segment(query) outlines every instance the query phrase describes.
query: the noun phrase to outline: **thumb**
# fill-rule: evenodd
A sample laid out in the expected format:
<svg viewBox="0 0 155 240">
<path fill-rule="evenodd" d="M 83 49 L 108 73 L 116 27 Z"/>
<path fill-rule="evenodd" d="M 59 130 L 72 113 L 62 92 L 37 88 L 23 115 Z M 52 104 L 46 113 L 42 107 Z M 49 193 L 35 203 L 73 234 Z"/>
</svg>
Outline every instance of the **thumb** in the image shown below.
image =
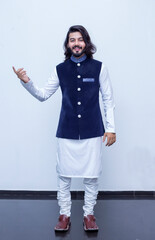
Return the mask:
<svg viewBox="0 0 155 240">
<path fill-rule="evenodd" d="M 104 133 L 103 139 L 103 143 L 105 141 L 106 137 L 106 133 Z"/>
</svg>

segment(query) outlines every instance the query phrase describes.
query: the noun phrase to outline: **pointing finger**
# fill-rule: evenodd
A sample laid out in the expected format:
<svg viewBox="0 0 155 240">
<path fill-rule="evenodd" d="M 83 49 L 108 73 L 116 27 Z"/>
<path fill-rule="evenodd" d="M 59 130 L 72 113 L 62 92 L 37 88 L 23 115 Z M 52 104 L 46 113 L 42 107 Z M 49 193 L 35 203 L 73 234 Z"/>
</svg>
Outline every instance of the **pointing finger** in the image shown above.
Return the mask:
<svg viewBox="0 0 155 240">
<path fill-rule="evenodd" d="M 13 65 L 12 67 L 13 69 L 16 74 L 16 72 L 15 67 Z"/>
</svg>

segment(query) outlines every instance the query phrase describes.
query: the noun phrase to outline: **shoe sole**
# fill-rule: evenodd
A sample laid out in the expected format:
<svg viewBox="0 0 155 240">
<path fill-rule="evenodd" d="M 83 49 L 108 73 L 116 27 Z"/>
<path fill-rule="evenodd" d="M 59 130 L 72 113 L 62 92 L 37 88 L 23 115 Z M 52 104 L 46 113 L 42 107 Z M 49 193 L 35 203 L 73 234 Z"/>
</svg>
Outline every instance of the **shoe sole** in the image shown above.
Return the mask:
<svg viewBox="0 0 155 240">
<path fill-rule="evenodd" d="M 58 229 L 54 228 L 55 231 L 65 232 L 69 230 L 71 223 L 71 221 L 67 226 L 67 228 L 63 229 Z"/>
<path fill-rule="evenodd" d="M 86 226 L 83 222 L 84 228 L 84 230 L 87 231 L 98 231 L 100 229 L 98 228 L 93 229 L 91 228 L 86 228 Z"/>
</svg>

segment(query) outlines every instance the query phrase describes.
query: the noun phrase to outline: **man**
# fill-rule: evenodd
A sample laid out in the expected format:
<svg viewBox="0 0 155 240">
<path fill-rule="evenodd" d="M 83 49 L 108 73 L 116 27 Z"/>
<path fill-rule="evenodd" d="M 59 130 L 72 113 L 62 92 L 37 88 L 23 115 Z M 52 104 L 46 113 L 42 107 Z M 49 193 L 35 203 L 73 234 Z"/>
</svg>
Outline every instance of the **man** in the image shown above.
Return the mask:
<svg viewBox="0 0 155 240">
<path fill-rule="evenodd" d="M 65 55 L 65 61 L 57 65 L 53 73 L 46 84 L 44 88 L 39 88 L 33 84 L 32 80 L 26 75 L 26 71 L 22 68 L 17 70 L 13 67 L 14 72 L 16 73 L 22 84 L 34 97 L 41 101 L 47 100 L 60 86 L 62 93 L 62 104 L 59 122 L 56 135 L 58 141 L 57 160 L 58 188 L 57 197 L 60 208 L 60 213 L 59 220 L 54 231 L 66 231 L 70 228 L 71 204 L 71 197 L 70 193 L 71 177 L 83 178 L 84 185 L 85 189 L 84 204 L 83 208 L 84 212 L 84 217 L 83 221 L 85 230 L 90 231 L 99 230 L 95 221 L 94 212 L 98 191 L 98 179 L 101 173 L 102 165 L 102 143 L 107 139 L 106 146 L 110 146 L 116 141 L 116 137 L 114 123 L 114 103 L 112 89 L 107 68 L 99 61 L 92 59 L 96 49 L 92 43 L 89 35 L 87 31 L 83 26 L 78 25 L 70 27 L 64 43 Z M 104 106 L 105 118 L 105 128 L 103 124 L 99 103 L 99 89 L 101 93 Z"/>
</svg>

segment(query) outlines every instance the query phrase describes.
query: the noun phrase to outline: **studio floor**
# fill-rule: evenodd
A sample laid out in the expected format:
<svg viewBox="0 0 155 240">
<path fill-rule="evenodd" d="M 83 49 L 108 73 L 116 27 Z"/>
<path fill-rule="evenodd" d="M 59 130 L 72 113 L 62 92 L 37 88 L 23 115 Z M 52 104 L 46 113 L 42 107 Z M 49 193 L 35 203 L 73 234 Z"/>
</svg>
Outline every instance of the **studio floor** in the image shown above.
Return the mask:
<svg viewBox="0 0 155 240">
<path fill-rule="evenodd" d="M 54 227 L 57 222 L 59 214 L 59 209 L 57 204 L 57 200 L 32 200 L 28 199 L 24 200 L 18 199 L 0 199 L 0 240 L 59 240 L 63 239 L 70 240 L 83 240 L 88 239 L 95 240 L 93 239 L 102 240 L 155 240 L 155 199 L 112 199 L 98 200 L 95 209 L 95 213 L 96 221 L 99 227 L 99 231 L 97 232 L 88 233 L 83 230 L 83 212 L 82 208 L 83 204 L 83 200 L 72 200 L 72 204 L 71 227 L 69 231 L 65 233 L 55 233 Z"/>
</svg>

